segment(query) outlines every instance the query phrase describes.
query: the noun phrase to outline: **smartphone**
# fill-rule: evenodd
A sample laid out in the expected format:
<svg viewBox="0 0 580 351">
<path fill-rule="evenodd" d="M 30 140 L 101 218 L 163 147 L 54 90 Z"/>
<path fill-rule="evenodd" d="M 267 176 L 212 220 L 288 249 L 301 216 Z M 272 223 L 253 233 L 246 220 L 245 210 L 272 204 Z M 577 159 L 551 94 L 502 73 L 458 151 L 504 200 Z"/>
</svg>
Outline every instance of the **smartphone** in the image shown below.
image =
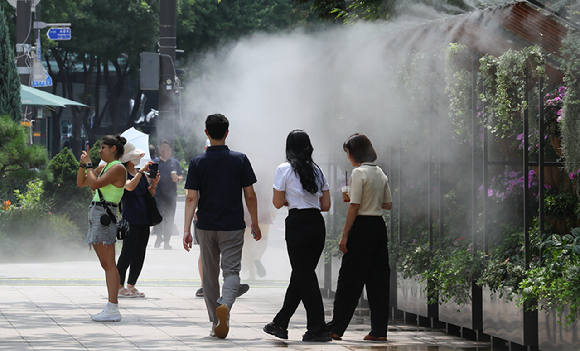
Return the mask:
<svg viewBox="0 0 580 351">
<path fill-rule="evenodd" d="M 86 141 L 85 145 L 85 149 L 88 153 L 89 149 L 89 141 Z"/>
<path fill-rule="evenodd" d="M 155 179 L 157 175 L 158 169 L 158 163 L 154 163 L 149 166 L 149 172 L 148 177 L 152 179 Z"/>
<path fill-rule="evenodd" d="M 254 230 L 252 229 L 251 228 L 251 233 L 254 239 L 255 237 L 256 239 L 256 234 Z"/>
</svg>

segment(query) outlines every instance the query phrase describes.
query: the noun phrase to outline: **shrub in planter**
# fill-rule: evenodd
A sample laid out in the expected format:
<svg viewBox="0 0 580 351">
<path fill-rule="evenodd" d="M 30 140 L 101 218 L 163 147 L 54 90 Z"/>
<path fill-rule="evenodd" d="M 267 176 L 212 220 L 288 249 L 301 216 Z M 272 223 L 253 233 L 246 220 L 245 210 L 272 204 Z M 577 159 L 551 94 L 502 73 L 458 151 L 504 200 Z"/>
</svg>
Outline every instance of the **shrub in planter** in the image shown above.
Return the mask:
<svg viewBox="0 0 580 351">
<path fill-rule="evenodd" d="M 552 232 L 559 234 L 564 234 L 569 233 L 571 228 L 577 225 L 577 222 L 575 210 L 578 204 L 578 199 L 574 194 L 566 192 L 548 195 L 544 200 L 546 216 L 552 227 Z"/>
<path fill-rule="evenodd" d="M 474 244 L 469 242 L 463 236 L 454 240 L 448 238 L 442 241 L 439 248 L 435 250 L 430 264 L 428 269 L 422 273 L 423 280 L 428 282 L 428 288 L 431 293 L 432 300 L 431 303 L 452 303 L 460 306 L 472 301 L 472 282 L 479 279 L 485 267 L 484 253 L 479 250 L 474 250 Z"/>
<path fill-rule="evenodd" d="M 480 286 L 489 288 L 494 293 L 498 293 L 500 299 L 506 295 L 507 300 L 512 300 L 515 294 L 519 294 L 520 284 L 526 276 L 526 265 L 524 259 L 524 234 L 522 228 L 505 225 L 499 227 L 500 234 L 490 239 L 489 252 L 487 257 L 488 263 L 477 283 Z M 530 233 L 532 241 L 537 243 L 539 233 L 536 227 Z"/>
<path fill-rule="evenodd" d="M 79 167 L 79 163 L 68 148 L 64 148 L 61 152 L 54 157 L 49 163 L 48 167 L 49 175 L 43 183 L 43 188 L 44 192 L 42 198 L 43 202 L 50 203 L 50 209 L 53 213 L 67 216 L 75 223 L 81 232 L 85 232 L 88 228 L 87 216 L 88 208 L 92 198 L 92 193 L 89 187 L 79 188 L 76 184 L 76 180 Z"/>
<path fill-rule="evenodd" d="M 16 204 L 9 203 L 5 201 L 0 211 L 0 257 L 7 261 L 37 259 L 46 256 L 62 257 L 63 252 L 67 252 L 67 248 L 81 247 L 84 241 L 83 237 L 74 223 L 65 215 L 53 214 L 50 210 L 50 203 L 41 201 L 42 191 L 42 181 L 38 180 L 29 182 L 27 187 L 28 191 L 22 192 L 15 190 Z"/>
<path fill-rule="evenodd" d="M 560 235 L 548 233 L 539 246 L 542 255 L 541 260 L 537 260 L 532 263 L 526 277 L 520 284 L 522 296 L 521 302 L 528 302 L 533 309 L 537 308 L 555 311 L 559 317 L 567 306 L 571 311 L 565 318 L 565 328 L 574 323 L 580 318 L 580 228 L 573 228 L 570 234 Z M 534 303 L 540 301 L 539 305 Z"/>
</svg>

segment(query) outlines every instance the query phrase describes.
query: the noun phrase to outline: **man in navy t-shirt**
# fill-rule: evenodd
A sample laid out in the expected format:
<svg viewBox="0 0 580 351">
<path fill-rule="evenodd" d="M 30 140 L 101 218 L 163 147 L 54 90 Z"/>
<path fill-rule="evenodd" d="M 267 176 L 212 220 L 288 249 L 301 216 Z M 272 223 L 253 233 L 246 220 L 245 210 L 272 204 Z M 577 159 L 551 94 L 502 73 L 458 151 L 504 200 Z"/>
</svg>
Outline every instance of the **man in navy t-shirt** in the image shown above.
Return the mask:
<svg viewBox="0 0 580 351">
<path fill-rule="evenodd" d="M 257 200 L 253 184 L 257 181 L 249 160 L 245 154 L 229 150 L 225 143 L 229 130 L 229 122 L 224 115 L 215 114 L 207 117 L 205 132 L 211 144 L 203 154 L 197 156 L 190 161 L 186 183 L 185 221 L 183 242 L 185 250 L 190 251 L 193 243 L 193 237 L 191 233 L 191 224 L 197 208 L 197 230 L 202 258 L 204 297 L 212 327 L 211 335 L 220 338 L 225 338 L 229 330 L 229 312 L 235 300 L 240 283 L 239 272 L 241 268 L 241 260 L 245 225 L 242 198 L 243 194 L 251 220 L 251 227 L 255 234 L 255 240 L 261 240 L 261 231 L 258 225 Z M 221 295 L 218 281 L 220 264 L 224 279 Z"/>
<path fill-rule="evenodd" d="M 174 220 L 176 208 L 177 194 L 177 182 L 183 180 L 182 169 L 179 161 L 171 157 L 173 150 L 169 141 L 165 139 L 160 143 L 159 150 L 160 156 L 152 160 L 158 164 L 158 168 L 160 179 L 156 189 L 155 196 L 160 213 L 163 217 L 163 221 L 154 228 L 157 239 L 154 245 L 155 248 L 159 248 L 161 243 L 164 242 L 164 249 L 171 249 L 170 242 L 171 236 L 174 231 Z"/>
</svg>

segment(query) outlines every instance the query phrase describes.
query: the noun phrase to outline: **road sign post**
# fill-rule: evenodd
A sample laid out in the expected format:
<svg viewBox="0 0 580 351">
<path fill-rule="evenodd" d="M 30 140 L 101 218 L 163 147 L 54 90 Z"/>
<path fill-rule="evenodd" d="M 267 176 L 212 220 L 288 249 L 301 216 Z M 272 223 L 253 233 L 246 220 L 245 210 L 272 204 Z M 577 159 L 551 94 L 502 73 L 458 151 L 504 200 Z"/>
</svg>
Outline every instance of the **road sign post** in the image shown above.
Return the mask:
<svg viewBox="0 0 580 351">
<path fill-rule="evenodd" d="M 50 28 L 47 33 L 48 38 L 51 40 L 71 40 L 71 29 L 69 28 Z"/>
<path fill-rule="evenodd" d="M 52 86 L 52 79 L 48 73 L 49 72 L 45 72 L 46 76 L 44 81 L 32 81 L 32 86 L 35 87 L 45 87 Z"/>
</svg>

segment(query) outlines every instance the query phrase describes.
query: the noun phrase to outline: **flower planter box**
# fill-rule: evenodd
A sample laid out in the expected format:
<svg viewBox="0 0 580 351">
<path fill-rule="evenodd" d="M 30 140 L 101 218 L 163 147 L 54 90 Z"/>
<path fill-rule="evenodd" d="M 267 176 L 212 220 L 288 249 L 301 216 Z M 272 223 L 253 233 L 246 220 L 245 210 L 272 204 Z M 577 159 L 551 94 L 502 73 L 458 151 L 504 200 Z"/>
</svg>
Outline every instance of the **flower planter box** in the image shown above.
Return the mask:
<svg viewBox="0 0 580 351">
<path fill-rule="evenodd" d="M 509 301 L 505 296 L 500 298 L 498 293 L 493 294 L 489 288 L 484 287 L 482 292 L 483 308 L 483 333 L 495 337 L 521 345 L 526 346 L 534 346 L 538 345 L 538 319 L 537 312 L 525 311 L 524 306 L 517 307 L 515 301 L 519 296 L 514 297 L 514 301 Z"/>
<path fill-rule="evenodd" d="M 451 302 L 439 305 L 439 319 L 440 321 L 471 330 L 481 330 L 483 326 L 482 309 L 483 309 L 482 300 L 482 289 L 473 283 L 472 284 L 472 301 L 461 306 Z"/>
<path fill-rule="evenodd" d="M 560 317 L 558 317 L 555 311 L 550 311 L 542 310 L 538 311 L 539 349 L 545 351 L 575 351 L 580 350 L 580 323 L 576 323 L 566 328 L 564 319 L 569 313 L 569 309 L 567 306 Z"/>
<path fill-rule="evenodd" d="M 420 277 L 415 277 L 407 279 L 403 278 L 402 273 L 397 273 L 397 309 L 409 313 L 424 317 L 434 317 L 429 313 L 428 300 L 425 291 L 426 283 L 420 283 Z"/>
</svg>

